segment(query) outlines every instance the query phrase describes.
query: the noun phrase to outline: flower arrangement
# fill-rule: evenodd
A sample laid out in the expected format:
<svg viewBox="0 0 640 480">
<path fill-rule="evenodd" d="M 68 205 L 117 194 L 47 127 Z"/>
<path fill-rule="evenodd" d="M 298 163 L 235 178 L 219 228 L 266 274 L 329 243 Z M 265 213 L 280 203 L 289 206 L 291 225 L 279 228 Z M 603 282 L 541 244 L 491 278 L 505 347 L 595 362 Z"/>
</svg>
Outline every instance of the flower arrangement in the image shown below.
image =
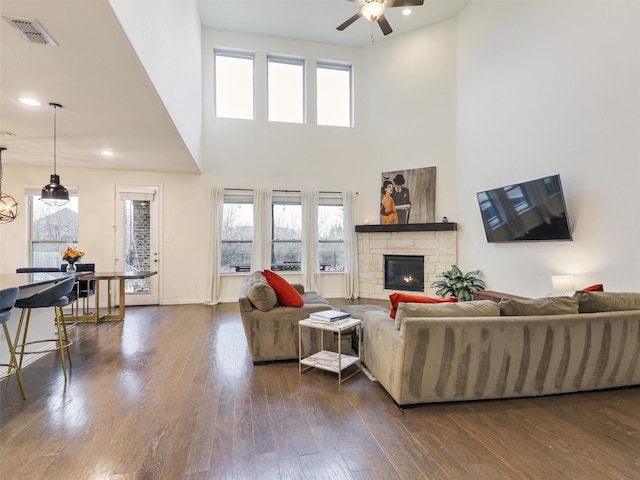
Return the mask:
<svg viewBox="0 0 640 480">
<path fill-rule="evenodd" d="M 62 259 L 68 262 L 69 265 L 73 265 L 82 258 L 85 254 L 85 252 L 81 251 L 76 248 L 71 247 L 67 247 L 66 251 L 61 252 Z"/>
</svg>

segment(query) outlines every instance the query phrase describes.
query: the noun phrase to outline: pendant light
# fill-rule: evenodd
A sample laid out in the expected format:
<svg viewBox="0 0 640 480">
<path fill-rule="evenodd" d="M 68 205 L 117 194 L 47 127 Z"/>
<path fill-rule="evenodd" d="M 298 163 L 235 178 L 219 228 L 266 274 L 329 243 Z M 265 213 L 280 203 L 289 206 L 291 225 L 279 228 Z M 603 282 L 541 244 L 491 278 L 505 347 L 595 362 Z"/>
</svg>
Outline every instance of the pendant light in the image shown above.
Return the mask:
<svg viewBox="0 0 640 480">
<path fill-rule="evenodd" d="M 59 104 L 55 103 L 48 103 L 54 109 L 54 172 L 50 178 L 50 183 L 42 188 L 40 200 L 49 205 L 54 206 L 60 206 L 69 202 L 69 193 L 67 189 L 60 184 L 60 179 L 56 172 L 56 143 L 57 139 L 56 122 L 56 117 L 57 109 L 63 107 Z"/>
<path fill-rule="evenodd" d="M 2 180 L 3 176 L 2 167 L 2 152 L 6 150 L 6 147 L 0 146 L 0 223 L 8 223 L 12 221 L 17 217 L 18 213 L 18 204 L 16 200 L 9 195 L 2 194 Z"/>
</svg>

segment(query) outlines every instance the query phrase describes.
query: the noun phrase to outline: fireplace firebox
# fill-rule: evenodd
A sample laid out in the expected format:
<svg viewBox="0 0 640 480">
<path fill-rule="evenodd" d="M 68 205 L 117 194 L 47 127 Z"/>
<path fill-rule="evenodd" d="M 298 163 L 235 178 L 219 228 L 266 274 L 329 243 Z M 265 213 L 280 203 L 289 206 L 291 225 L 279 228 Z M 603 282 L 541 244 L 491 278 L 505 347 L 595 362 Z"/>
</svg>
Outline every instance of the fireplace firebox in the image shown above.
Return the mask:
<svg viewBox="0 0 640 480">
<path fill-rule="evenodd" d="M 424 292 L 424 256 L 416 255 L 384 255 L 384 269 L 385 289 Z"/>
</svg>

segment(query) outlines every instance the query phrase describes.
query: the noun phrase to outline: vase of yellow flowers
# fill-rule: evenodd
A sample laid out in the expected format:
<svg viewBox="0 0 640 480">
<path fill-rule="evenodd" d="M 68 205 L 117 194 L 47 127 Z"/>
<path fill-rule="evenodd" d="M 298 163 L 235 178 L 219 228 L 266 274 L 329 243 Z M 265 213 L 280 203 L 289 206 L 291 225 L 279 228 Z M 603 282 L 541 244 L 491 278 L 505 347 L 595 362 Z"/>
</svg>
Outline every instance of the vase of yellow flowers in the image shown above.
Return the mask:
<svg viewBox="0 0 640 480">
<path fill-rule="evenodd" d="M 85 254 L 84 252 L 77 249 L 73 247 L 67 247 L 66 251 L 61 252 L 62 259 L 67 262 L 66 272 L 76 272 L 76 267 L 75 263 L 79 261 Z"/>
</svg>

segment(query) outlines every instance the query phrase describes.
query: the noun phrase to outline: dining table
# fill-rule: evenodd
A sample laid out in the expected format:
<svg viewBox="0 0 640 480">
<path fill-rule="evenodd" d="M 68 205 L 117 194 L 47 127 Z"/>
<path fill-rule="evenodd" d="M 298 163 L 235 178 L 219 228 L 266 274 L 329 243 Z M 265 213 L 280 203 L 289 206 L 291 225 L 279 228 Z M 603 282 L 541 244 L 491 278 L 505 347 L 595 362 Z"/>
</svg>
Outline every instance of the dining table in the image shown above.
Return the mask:
<svg viewBox="0 0 640 480">
<path fill-rule="evenodd" d="M 124 320 L 125 316 L 125 290 L 126 280 L 141 279 L 145 279 L 157 274 L 157 271 L 111 271 L 107 272 L 82 272 L 82 280 L 91 281 L 95 281 L 95 307 L 93 311 L 85 315 L 77 316 L 76 321 L 92 321 L 97 324 L 101 321 L 115 321 Z M 107 282 L 107 305 L 106 309 L 100 309 L 100 303 L 101 291 L 100 284 L 105 281 Z M 118 306 L 117 311 L 114 307 L 112 299 L 112 281 L 119 281 L 119 287 Z"/>
</svg>

